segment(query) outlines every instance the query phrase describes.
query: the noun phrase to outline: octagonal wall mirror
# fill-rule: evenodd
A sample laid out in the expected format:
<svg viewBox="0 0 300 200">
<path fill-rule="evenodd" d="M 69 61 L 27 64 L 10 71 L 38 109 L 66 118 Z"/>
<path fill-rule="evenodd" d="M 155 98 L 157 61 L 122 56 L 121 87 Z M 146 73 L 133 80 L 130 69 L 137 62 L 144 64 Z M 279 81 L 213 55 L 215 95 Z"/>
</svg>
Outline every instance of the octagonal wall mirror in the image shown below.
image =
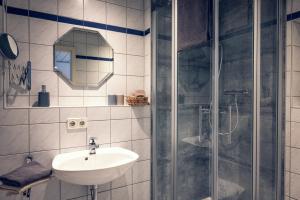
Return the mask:
<svg viewBox="0 0 300 200">
<path fill-rule="evenodd" d="M 99 32 L 94 31 L 85 29 L 73 28 L 65 34 L 56 41 L 54 45 L 54 70 L 60 74 L 67 81 L 74 87 L 95 88 L 99 87 L 113 75 L 114 68 L 113 66 L 114 56 L 114 52 L 112 48 L 106 40 L 102 36 Z"/>
</svg>

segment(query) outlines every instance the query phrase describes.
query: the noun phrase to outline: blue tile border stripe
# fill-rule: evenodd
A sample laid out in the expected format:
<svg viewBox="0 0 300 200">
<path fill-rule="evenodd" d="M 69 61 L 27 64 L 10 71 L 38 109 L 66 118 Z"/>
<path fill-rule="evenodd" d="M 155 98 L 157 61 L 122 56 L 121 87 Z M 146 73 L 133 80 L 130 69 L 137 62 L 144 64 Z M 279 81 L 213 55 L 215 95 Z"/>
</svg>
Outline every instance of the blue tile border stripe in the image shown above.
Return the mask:
<svg viewBox="0 0 300 200">
<path fill-rule="evenodd" d="M 76 55 L 76 58 L 79 59 L 93 60 L 102 61 L 114 61 L 114 59 L 113 58 L 109 58 L 99 57 L 90 56 Z"/>
<path fill-rule="evenodd" d="M 296 19 L 300 18 L 300 11 L 298 11 L 287 15 L 287 21 L 295 20 Z"/>
<path fill-rule="evenodd" d="M 150 32 L 150 28 L 144 31 L 135 29 L 128 28 L 117 26 L 106 24 L 88 21 L 71 18 L 58 15 L 41 12 L 19 8 L 8 6 L 7 9 L 7 13 L 12 14 L 23 16 L 28 16 L 34 18 L 41 19 L 63 23 L 76 25 L 83 26 L 100 29 L 111 31 L 139 36 L 145 36 L 149 34 Z M 0 4 L 2 7 L 2 0 L 0 0 Z"/>
</svg>

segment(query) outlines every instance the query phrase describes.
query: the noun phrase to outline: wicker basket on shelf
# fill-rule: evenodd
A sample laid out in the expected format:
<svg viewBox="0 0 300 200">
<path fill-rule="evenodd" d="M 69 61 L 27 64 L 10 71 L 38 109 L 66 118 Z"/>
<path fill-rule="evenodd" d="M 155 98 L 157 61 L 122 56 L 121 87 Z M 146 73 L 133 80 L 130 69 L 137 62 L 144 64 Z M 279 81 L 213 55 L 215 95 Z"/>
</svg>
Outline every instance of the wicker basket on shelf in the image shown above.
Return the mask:
<svg viewBox="0 0 300 200">
<path fill-rule="evenodd" d="M 128 105 L 132 106 L 136 106 L 149 105 L 148 98 L 149 97 L 141 96 L 128 96 L 127 98 L 126 96 L 126 100 L 128 104 Z"/>
</svg>

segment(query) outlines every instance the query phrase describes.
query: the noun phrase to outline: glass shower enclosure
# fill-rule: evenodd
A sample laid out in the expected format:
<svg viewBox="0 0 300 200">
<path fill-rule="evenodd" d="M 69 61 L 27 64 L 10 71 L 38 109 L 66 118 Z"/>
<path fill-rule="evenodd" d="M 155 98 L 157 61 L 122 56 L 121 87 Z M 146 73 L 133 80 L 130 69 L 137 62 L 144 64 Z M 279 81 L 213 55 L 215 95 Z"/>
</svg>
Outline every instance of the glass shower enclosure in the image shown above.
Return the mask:
<svg viewBox="0 0 300 200">
<path fill-rule="evenodd" d="M 152 177 L 153 181 L 152 194 L 153 200 L 282 200 L 284 194 L 283 161 L 284 129 L 283 125 L 284 119 L 283 107 L 284 103 L 283 87 L 284 77 L 284 42 L 285 0 L 152 0 L 152 53 L 153 57 L 152 104 L 153 154 Z"/>
</svg>

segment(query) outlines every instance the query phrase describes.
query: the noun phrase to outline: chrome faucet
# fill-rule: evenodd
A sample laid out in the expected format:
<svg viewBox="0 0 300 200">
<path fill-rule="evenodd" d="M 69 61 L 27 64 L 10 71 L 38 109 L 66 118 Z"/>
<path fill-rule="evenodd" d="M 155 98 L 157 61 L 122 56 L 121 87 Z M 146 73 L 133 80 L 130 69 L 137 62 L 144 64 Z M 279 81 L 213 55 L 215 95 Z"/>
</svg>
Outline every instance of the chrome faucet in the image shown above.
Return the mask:
<svg viewBox="0 0 300 200">
<path fill-rule="evenodd" d="M 94 137 L 90 137 L 89 142 L 89 147 L 90 153 L 89 154 L 91 155 L 96 154 L 96 149 L 99 148 L 99 144 L 98 146 L 95 141 L 97 139 Z"/>
</svg>

